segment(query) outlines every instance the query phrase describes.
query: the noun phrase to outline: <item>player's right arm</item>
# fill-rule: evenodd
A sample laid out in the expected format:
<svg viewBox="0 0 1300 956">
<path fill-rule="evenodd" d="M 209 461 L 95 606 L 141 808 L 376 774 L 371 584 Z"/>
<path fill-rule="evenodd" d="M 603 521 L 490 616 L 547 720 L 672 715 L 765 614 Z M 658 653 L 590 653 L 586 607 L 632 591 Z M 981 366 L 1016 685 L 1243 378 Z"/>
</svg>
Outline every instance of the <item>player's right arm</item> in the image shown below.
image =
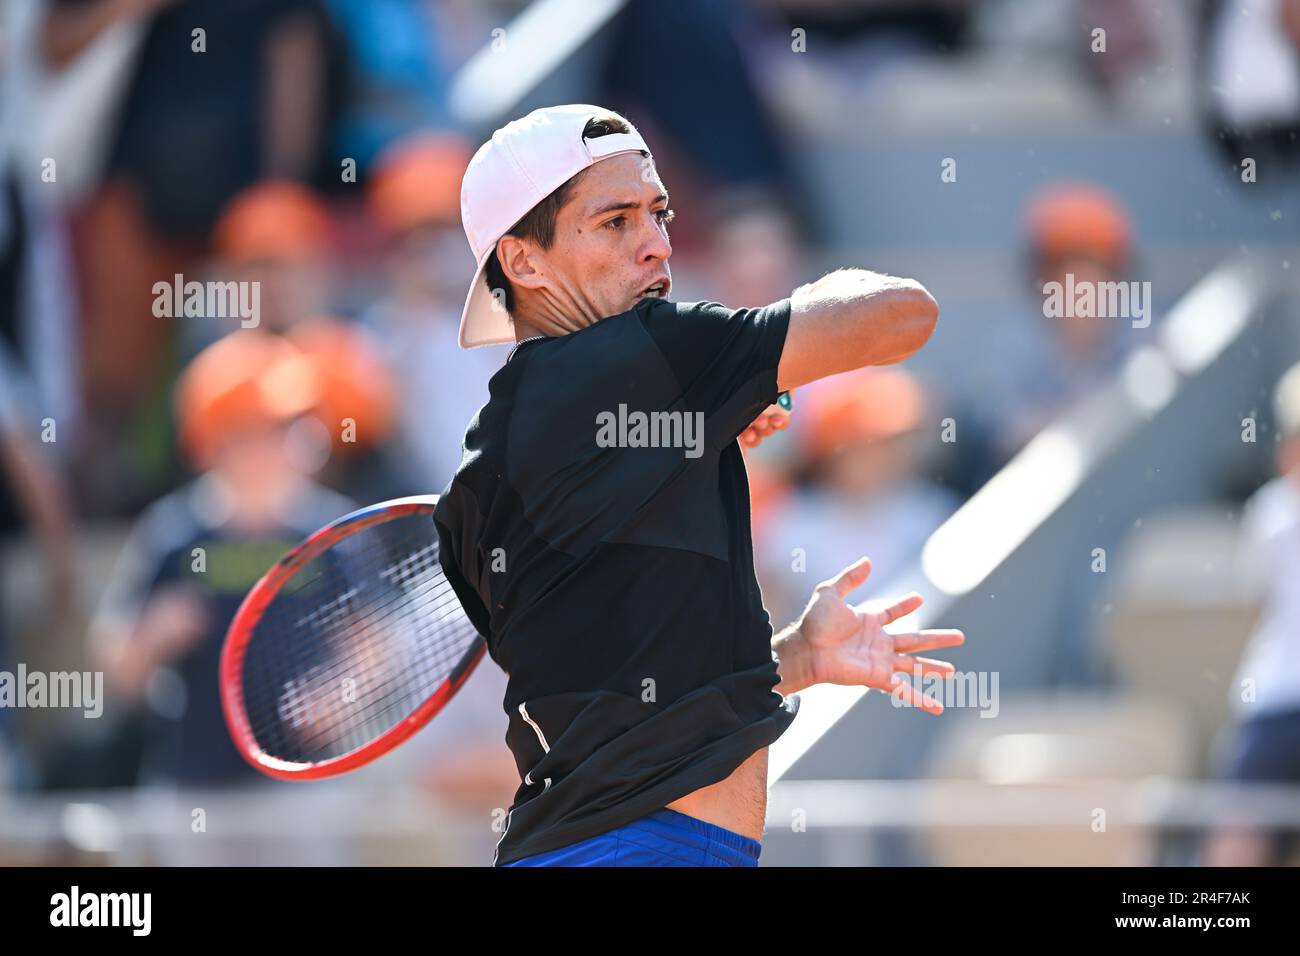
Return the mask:
<svg viewBox="0 0 1300 956">
<path fill-rule="evenodd" d="M 866 366 L 891 364 L 902 361 L 926 343 L 938 320 L 938 307 L 934 299 L 918 281 L 858 269 L 840 269 L 794 291 L 791 297 L 791 317 L 778 369 L 778 388 L 784 392 L 822 378 Z"/>
</svg>

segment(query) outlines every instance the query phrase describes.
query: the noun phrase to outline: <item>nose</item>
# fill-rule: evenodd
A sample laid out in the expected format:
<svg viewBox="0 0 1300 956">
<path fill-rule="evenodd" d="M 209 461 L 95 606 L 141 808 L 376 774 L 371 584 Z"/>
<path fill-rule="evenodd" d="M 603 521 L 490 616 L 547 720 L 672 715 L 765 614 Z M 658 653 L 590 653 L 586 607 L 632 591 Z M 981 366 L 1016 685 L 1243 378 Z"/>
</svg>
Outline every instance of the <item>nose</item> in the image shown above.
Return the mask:
<svg viewBox="0 0 1300 956">
<path fill-rule="evenodd" d="M 656 215 L 651 214 L 649 218 L 649 232 L 643 245 L 641 261 L 649 261 L 654 259 L 666 260 L 671 256 L 672 246 L 667 234 L 667 226 L 659 221 Z"/>
</svg>

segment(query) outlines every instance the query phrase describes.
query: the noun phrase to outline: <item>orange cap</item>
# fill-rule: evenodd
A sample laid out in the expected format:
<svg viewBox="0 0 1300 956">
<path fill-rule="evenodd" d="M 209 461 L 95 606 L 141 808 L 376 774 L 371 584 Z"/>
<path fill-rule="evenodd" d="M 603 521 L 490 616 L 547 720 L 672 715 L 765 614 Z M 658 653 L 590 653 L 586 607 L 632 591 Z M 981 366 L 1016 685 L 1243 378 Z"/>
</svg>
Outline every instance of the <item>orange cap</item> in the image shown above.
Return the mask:
<svg viewBox="0 0 1300 956">
<path fill-rule="evenodd" d="M 215 251 L 224 259 L 244 262 L 262 260 L 302 260 L 323 250 L 328 240 L 331 220 L 327 209 L 311 190 L 293 181 L 267 181 L 255 185 L 238 194 L 225 208 L 214 230 Z"/>
<path fill-rule="evenodd" d="M 1070 255 L 1090 255 L 1116 266 L 1124 262 L 1130 250 L 1132 227 L 1127 213 L 1122 205 L 1112 194 L 1098 186 L 1087 183 L 1062 183 L 1047 187 L 1030 202 L 1026 215 L 1027 232 L 1031 241 L 1044 258 L 1055 259 Z"/>
<path fill-rule="evenodd" d="M 812 459 L 820 459 L 843 446 L 893 437 L 915 430 L 920 424 L 924 411 L 924 396 L 920 385 L 912 375 L 900 369 L 873 369 L 859 370 L 831 377 L 803 391 L 802 422 L 798 423 L 797 432 L 806 455 Z"/>
<path fill-rule="evenodd" d="M 245 428 L 288 421 L 311 410 L 319 399 L 319 379 L 309 359 L 284 339 L 258 330 L 242 330 L 229 334 L 200 352 L 180 375 L 175 392 L 175 403 L 182 445 L 200 467 L 209 467 L 217 450 L 228 436 Z"/>
<path fill-rule="evenodd" d="M 287 333 L 288 338 L 313 361 L 321 380 L 321 398 L 315 413 L 326 426 L 338 451 L 348 453 L 379 443 L 388 435 L 394 425 L 397 401 L 396 390 L 388 376 L 388 370 L 377 347 L 361 328 L 335 319 L 319 318 L 296 323 Z M 351 418 L 356 427 L 347 433 L 343 421 Z"/>
<path fill-rule="evenodd" d="M 459 136 L 450 133 L 420 132 L 400 139 L 382 152 L 376 162 L 368 198 L 372 214 L 387 229 L 398 231 L 425 224 L 446 225 L 459 223 L 461 182 L 472 154 L 468 146 Z"/>
</svg>

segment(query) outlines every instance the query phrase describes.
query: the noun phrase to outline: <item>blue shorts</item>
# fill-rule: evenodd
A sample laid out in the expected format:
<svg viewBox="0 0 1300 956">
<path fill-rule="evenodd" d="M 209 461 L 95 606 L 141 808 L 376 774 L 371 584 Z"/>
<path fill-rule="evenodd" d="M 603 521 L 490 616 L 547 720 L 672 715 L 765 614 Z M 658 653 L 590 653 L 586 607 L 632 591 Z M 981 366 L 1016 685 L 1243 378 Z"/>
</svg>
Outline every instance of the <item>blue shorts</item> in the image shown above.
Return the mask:
<svg viewBox="0 0 1300 956">
<path fill-rule="evenodd" d="M 762 845 L 753 839 L 670 809 L 664 808 L 624 826 L 562 848 L 527 857 L 503 866 L 539 867 L 550 866 L 707 867 L 757 867 Z"/>
</svg>

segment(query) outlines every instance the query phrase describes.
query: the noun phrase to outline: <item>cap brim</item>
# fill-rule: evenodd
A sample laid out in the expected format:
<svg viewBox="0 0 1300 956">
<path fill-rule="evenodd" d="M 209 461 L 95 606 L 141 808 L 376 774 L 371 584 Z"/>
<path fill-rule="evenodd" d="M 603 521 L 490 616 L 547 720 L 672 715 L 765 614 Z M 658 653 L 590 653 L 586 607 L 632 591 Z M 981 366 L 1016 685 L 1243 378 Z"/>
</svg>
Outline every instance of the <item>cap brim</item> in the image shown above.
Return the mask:
<svg viewBox="0 0 1300 956">
<path fill-rule="evenodd" d="M 496 344 L 515 342 L 516 336 L 512 321 L 502 302 L 491 294 L 483 279 L 487 261 L 495 245 L 484 254 L 478 265 L 463 307 L 459 333 L 459 346 L 464 349 Z"/>
</svg>

